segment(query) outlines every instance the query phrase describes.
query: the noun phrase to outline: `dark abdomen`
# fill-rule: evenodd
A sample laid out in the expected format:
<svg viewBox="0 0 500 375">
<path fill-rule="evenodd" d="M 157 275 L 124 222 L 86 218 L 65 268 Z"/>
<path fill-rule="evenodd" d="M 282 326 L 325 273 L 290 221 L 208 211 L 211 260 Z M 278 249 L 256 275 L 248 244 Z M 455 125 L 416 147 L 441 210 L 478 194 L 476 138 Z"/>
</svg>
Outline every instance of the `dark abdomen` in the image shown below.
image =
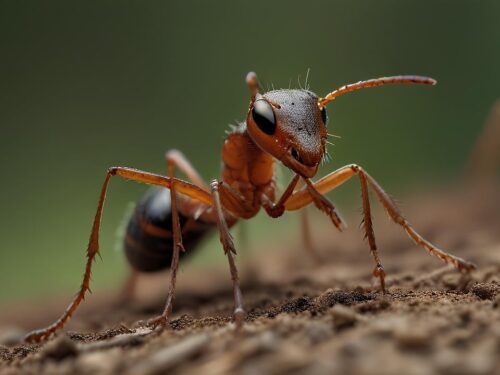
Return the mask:
<svg viewBox="0 0 500 375">
<path fill-rule="evenodd" d="M 125 253 L 129 262 L 134 269 L 144 272 L 152 272 L 169 268 L 172 260 L 173 246 L 170 190 L 164 188 L 152 188 L 137 205 L 134 212 L 127 225 L 124 247 Z M 212 225 L 186 217 L 179 213 L 183 242 L 186 252 L 181 252 L 181 257 L 191 252 L 196 245 L 212 227 Z"/>
</svg>

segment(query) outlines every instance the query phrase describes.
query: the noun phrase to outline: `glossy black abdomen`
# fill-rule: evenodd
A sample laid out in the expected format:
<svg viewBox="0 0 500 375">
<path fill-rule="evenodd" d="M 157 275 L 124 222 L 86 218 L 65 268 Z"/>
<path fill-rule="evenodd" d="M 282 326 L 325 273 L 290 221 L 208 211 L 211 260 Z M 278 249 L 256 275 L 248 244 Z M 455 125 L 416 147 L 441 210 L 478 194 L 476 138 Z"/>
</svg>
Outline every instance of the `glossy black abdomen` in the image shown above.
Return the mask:
<svg viewBox="0 0 500 375">
<path fill-rule="evenodd" d="M 170 267 L 173 251 L 171 207 L 170 191 L 165 188 L 152 188 L 137 205 L 133 214 L 129 220 L 126 231 L 124 246 L 125 253 L 129 262 L 134 269 L 143 272 L 152 272 L 162 270 Z M 192 251 L 196 245 L 213 226 L 209 224 L 186 217 L 179 213 L 183 242 L 186 252 L 181 252 L 180 257 L 184 256 Z"/>
</svg>

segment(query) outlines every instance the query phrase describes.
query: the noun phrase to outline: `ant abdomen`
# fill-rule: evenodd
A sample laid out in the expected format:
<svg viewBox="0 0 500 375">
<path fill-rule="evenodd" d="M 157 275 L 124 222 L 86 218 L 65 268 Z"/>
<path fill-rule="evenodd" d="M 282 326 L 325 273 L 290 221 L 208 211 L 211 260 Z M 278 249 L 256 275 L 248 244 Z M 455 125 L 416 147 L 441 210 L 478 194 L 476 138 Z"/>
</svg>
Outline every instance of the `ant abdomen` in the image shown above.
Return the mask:
<svg viewBox="0 0 500 375">
<path fill-rule="evenodd" d="M 170 268 L 173 251 L 173 239 L 170 190 L 164 188 L 151 188 L 137 205 L 128 223 L 124 240 L 124 249 L 128 260 L 132 267 L 138 271 L 145 272 L 154 272 Z M 183 215 L 179 211 L 179 216 L 184 248 L 187 252 L 180 252 L 181 257 L 190 252 L 213 226 Z"/>
</svg>

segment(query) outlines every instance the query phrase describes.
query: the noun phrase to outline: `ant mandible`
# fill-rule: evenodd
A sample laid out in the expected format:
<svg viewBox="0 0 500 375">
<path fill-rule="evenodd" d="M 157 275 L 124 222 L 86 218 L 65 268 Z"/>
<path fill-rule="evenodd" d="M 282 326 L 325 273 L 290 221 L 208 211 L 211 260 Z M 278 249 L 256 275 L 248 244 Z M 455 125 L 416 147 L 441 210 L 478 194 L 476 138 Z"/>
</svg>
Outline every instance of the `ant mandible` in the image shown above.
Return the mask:
<svg viewBox="0 0 500 375">
<path fill-rule="evenodd" d="M 364 230 L 375 264 L 373 275 L 379 278 L 382 291 L 385 292 L 385 273 L 378 255 L 372 223 L 368 188 L 372 189 L 393 221 L 401 226 L 412 240 L 431 254 L 465 272 L 469 272 L 475 268 L 473 264 L 439 249 L 419 235 L 402 215 L 394 202 L 375 180 L 360 165 L 352 164 L 343 167 L 314 182 L 310 179 L 316 175 L 325 151 L 328 135 L 326 127 L 327 118 L 326 105 L 339 96 L 358 89 L 391 84 L 436 84 L 435 79 L 418 76 L 397 76 L 372 79 L 343 86 L 321 98 L 307 89 L 288 89 L 260 92 L 256 74 L 252 72 L 245 77 L 251 94 L 246 120 L 228 134 L 222 148 L 222 178 L 207 185 L 181 152 L 173 150 L 166 153 L 168 177 L 126 167 L 113 167 L 108 169 L 101 191 L 87 249 L 87 261 L 82 283 L 78 293 L 60 318 L 48 327 L 29 333 L 25 340 L 38 341 L 46 339 L 64 326 L 84 298 L 89 286 L 92 264 L 99 250 L 99 229 L 107 189 L 111 177 L 116 176 L 160 187 L 145 197 L 130 220 L 125 241 L 125 252 L 134 272 L 149 272 L 170 267 L 170 283 L 164 311 L 160 316 L 149 321 L 153 327 L 165 327 L 172 310 L 180 254 L 185 252 L 185 245 L 191 248 L 209 227 L 217 226 L 224 251 L 229 263 L 234 295 L 234 319 L 238 328 L 242 325 L 245 315 L 234 256 L 236 252 L 229 229 L 239 219 L 250 219 L 258 213 L 261 207 L 273 218 L 280 217 L 286 211 L 298 210 L 312 203 L 329 217 L 337 229 L 341 230 L 344 224 L 331 202 L 323 195 L 357 175 L 361 186 Z M 295 174 L 280 198 L 276 200 L 275 163 L 277 159 Z M 190 182 L 174 177 L 176 167 L 185 174 Z M 304 186 L 296 189 L 299 180 L 303 180 Z"/>
</svg>

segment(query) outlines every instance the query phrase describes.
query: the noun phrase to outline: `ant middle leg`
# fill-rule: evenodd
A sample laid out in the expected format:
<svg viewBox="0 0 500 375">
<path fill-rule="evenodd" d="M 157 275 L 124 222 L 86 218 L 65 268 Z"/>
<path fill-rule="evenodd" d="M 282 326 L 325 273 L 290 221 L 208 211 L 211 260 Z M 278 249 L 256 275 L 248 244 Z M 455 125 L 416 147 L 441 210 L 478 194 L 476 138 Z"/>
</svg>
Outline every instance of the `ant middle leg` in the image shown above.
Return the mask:
<svg viewBox="0 0 500 375">
<path fill-rule="evenodd" d="M 178 203 L 177 194 L 173 185 L 170 189 L 172 207 L 173 244 L 173 255 L 170 270 L 170 280 L 169 289 L 166 302 L 163 313 L 159 316 L 148 321 L 149 324 L 155 328 L 159 326 L 163 327 L 167 324 L 172 311 L 175 294 L 175 289 L 179 263 L 180 251 L 185 251 L 182 241 L 182 233 L 180 225 L 179 215 L 177 205 Z M 175 149 L 166 152 L 165 157 L 167 164 L 167 173 L 170 178 L 175 178 L 175 167 L 179 168 L 188 178 L 195 185 L 208 191 L 208 186 L 182 152 Z"/>
<path fill-rule="evenodd" d="M 313 242 L 310 223 L 310 218 L 306 208 L 300 211 L 301 229 L 301 233 L 304 247 L 306 252 L 313 260 L 316 264 L 320 264 L 322 257 L 315 246 Z"/>
<path fill-rule="evenodd" d="M 318 251 L 314 244 L 310 222 L 310 217 L 306 207 L 300 211 L 300 219 L 301 235 L 304 249 L 308 256 L 312 259 L 315 264 L 320 264 L 322 260 L 322 257 Z M 304 179 L 301 179 L 303 185 L 305 184 Z"/>
<path fill-rule="evenodd" d="M 187 177 L 190 182 L 203 189 L 209 192 L 209 187 L 191 163 L 182 152 L 176 149 L 170 149 L 165 154 L 165 158 L 167 166 L 167 175 L 170 177 L 174 177 L 175 173 L 170 173 L 170 168 L 177 167 Z M 123 288 L 122 294 L 119 301 L 120 305 L 124 304 L 132 299 L 138 280 L 139 272 L 133 269 L 131 269 Z M 200 205 L 200 214 L 204 205 Z M 172 211 L 172 215 L 179 215 L 177 214 Z M 172 196 L 171 199 L 173 201 Z"/>
<path fill-rule="evenodd" d="M 175 188 L 175 183 L 170 188 L 171 207 L 173 239 L 173 252 L 170 270 L 170 282 L 166 301 L 164 309 L 161 315 L 148 321 L 148 325 L 152 326 L 152 328 L 163 327 L 167 325 L 173 308 L 173 304 L 175 297 L 175 292 L 176 282 L 179 264 L 180 251 L 184 252 L 185 250 L 182 241 L 182 236 L 179 215 L 177 205 L 177 194 Z M 168 159 L 167 156 L 167 164 L 168 174 L 170 178 L 174 178 L 175 170 L 175 162 Z"/>
<path fill-rule="evenodd" d="M 204 179 L 200 176 L 199 172 L 195 169 L 191 163 L 182 152 L 176 149 L 172 149 L 165 152 L 165 157 L 167 164 L 167 171 L 170 167 L 171 164 L 178 168 L 181 172 L 185 174 L 189 181 L 208 192 L 210 190 L 207 184 Z"/>
<path fill-rule="evenodd" d="M 216 216 L 216 220 L 220 237 L 220 241 L 223 246 L 224 251 L 228 259 L 233 286 L 234 304 L 234 319 L 238 328 L 241 328 L 246 314 L 244 310 L 241 290 L 239 284 L 239 277 L 235 262 L 234 256 L 236 252 L 232 237 L 229 230 L 221 202 L 219 188 L 219 182 L 215 179 L 211 184 L 211 188 L 214 201 L 214 207 Z M 228 190 L 223 190 L 227 194 Z"/>
</svg>

